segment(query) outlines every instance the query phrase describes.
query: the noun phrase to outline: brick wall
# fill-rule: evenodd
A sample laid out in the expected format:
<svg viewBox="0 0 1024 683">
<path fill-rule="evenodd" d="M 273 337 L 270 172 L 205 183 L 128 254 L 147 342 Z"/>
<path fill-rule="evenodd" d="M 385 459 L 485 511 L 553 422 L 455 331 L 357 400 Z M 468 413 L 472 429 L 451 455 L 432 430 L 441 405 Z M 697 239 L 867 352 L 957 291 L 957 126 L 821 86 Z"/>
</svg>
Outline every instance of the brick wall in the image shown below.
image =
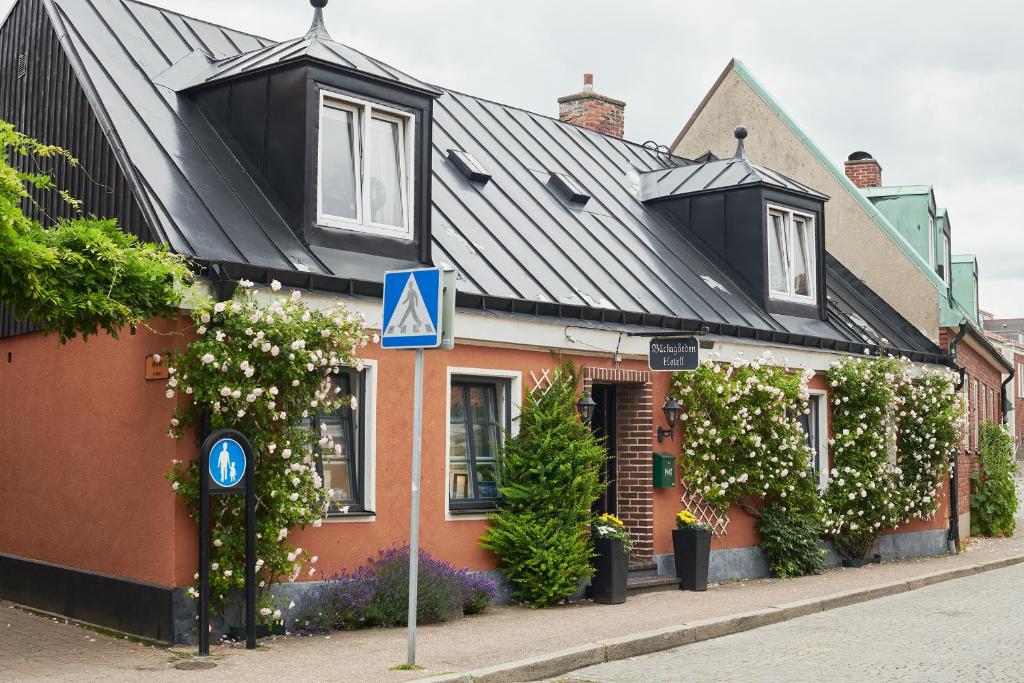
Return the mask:
<svg viewBox="0 0 1024 683">
<path fill-rule="evenodd" d="M 611 368 L 598 368 L 586 367 L 583 372 L 583 390 L 589 392 L 594 384 L 617 384 L 616 407 L 617 513 L 629 530 L 633 545 L 631 564 L 635 566 L 651 562 L 653 558 L 654 532 L 652 446 L 652 386 L 649 372 Z"/>
<path fill-rule="evenodd" d="M 986 422 L 999 423 L 1002 418 L 1001 393 L 1002 367 L 994 364 L 972 347 L 967 340 L 961 340 L 957 347 L 957 364 L 966 369 L 964 386 L 968 397 L 967 429 L 966 448 L 962 447 L 958 459 L 958 512 L 962 516 L 969 511 L 969 497 L 971 489 L 970 475 L 979 468 L 977 457 L 980 425 Z M 947 351 L 955 332 L 952 328 L 941 328 L 940 333 L 940 346 Z M 966 536 L 969 530 L 961 529 L 961 537 Z M 977 386 L 977 401 L 974 392 L 974 386 Z M 976 420 L 979 429 L 973 429 Z"/>
</svg>

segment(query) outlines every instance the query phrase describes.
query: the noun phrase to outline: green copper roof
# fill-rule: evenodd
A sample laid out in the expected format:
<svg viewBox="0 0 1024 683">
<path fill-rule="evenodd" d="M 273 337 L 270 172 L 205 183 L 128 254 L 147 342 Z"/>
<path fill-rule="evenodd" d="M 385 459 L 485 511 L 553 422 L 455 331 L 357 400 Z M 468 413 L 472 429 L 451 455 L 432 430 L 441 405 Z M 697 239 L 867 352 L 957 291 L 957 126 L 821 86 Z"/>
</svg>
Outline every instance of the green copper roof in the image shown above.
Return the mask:
<svg viewBox="0 0 1024 683">
<path fill-rule="evenodd" d="M 945 295 L 946 285 L 938 275 L 934 272 L 926 261 L 919 256 L 908 242 L 872 203 L 845 175 L 845 171 L 837 166 L 797 124 L 763 86 L 757 80 L 740 60 L 734 58 L 730 64 L 736 72 L 768 105 L 834 177 L 860 205 L 884 233 L 888 235 L 904 252 L 941 294 Z"/>
<path fill-rule="evenodd" d="M 932 192 L 932 186 L 928 185 L 903 185 L 899 186 L 891 186 L 860 188 L 860 191 L 869 197 L 879 197 L 902 196 L 917 195 L 928 194 Z"/>
<path fill-rule="evenodd" d="M 977 261 L 977 257 L 972 254 L 953 254 L 951 257 L 953 263 L 971 263 Z"/>
</svg>

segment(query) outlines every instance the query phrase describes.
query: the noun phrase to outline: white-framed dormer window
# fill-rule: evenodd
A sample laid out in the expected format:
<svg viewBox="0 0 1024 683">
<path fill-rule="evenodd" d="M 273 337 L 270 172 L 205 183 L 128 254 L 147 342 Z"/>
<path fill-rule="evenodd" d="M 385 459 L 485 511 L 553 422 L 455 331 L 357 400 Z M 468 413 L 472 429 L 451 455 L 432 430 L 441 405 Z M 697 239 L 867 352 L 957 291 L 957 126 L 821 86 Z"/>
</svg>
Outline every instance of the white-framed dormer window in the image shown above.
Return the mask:
<svg viewBox="0 0 1024 683">
<path fill-rule="evenodd" d="M 816 303 L 816 268 L 815 219 L 809 214 L 777 206 L 769 206 L 767 225 L 769 295 L 771 299 L 812 304 Z"/>
<path fill-rule="evenodd" d="M 933 269 L 937 266 L 935 225 L 934 219 L 930 211 L 928 214 L 928 252 L 929 266 Z"/>
<path fill-rule="evenodd" d="M 944 282 L 948 286 L 951 282 L 951 246 L 949 234 L 944 232 L 942 237 L 943 241 L 943 258 L 944 264 L 942 273 Z"/>
<path fill-rule="evenodd" d="M 321 91 L 318 160 L 317 223 L 328 227 L 412 239 L 412 169 L 414 129 L 412 116 L 404 112 L 368 102 Z"/>
</svg>

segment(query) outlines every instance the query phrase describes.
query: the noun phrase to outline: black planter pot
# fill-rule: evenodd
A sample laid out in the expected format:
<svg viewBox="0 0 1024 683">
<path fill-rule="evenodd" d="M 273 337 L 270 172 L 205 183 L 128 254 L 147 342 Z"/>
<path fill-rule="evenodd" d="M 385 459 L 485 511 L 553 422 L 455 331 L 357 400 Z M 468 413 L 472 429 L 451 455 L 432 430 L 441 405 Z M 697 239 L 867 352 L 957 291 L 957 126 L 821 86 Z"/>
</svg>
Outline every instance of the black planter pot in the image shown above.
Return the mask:
<svg viewBox="0 0 1024 683">
<path fill-rule="evenodd" d="M 596 556 L 593 560 L 595 571 L 591 581 L 591 596 L 595 602 L 605 604 L 620 604 L 626 601 L 626 593 L 628 573 L 628 555 L 625 550 L 624 543 L 621 539 L 602 537 L 595 532 L 594 541 Z"/>
<path fill-rule="evenodd" d="M 711 538 L 711 530 L 674 529 L 672 533 L 676 575 L 680 580 L 680 590 L 705 591 L 707 586 Z"/>
</svg>

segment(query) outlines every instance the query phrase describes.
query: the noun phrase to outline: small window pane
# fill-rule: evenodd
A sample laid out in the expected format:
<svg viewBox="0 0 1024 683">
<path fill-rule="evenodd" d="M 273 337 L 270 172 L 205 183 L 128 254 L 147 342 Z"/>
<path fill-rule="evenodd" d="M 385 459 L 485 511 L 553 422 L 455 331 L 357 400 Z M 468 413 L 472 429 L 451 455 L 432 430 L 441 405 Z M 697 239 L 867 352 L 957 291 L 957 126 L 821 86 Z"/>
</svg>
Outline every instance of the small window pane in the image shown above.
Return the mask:
<svg viewBox="0 0 1024 683">
<path fill-rule="evenodd" d="M 792 223 L 793 229 L 793 234 L 790 242 L 792 250 L 792 266 L 791 270 L 792 284 L 792 292 L 797 295 L 810 296 L 810 246 L 808 242 L 808 233 L 806 221 L 799 217 L 793 217 Z"/>
<path fill-rule="evenodd" d="M 370 215 L 371 222 L 384 225 L 404 227 L 405 221 L 402 191 L 402 159 L 403 155 L 400 124 L 396 121 L 380 119 L 374 116 L 371 121 L 367 168 Z"/>
<path fill-rule="evenodd" d="M 499 498 L 498 456 L 502 437 L 502 428 L 507 428 L 503 406 L 507 399 L 507 382 L 462 381 L 452 383 L 449 455 L 449 499 L 454 502 L 463 501 L 462 508 L 473 508 L 473 501 L 491 502 Z"/>
<path fill-rule="evenodd" d="M 358 114 L 354 111 L 326 105 L 323 109 L 321 137 L 321 194 L 322 210 L 325 214 L 354 220 L 358 218 L 358 191 L 356 161 L 359 153 L 358 128 Z"/>
<path fill-rule="evenodd" d="M 773 212 L 770 216 L 771 224 L 768 231 L 769 241 L 768 245 L 770 289 L 775 292 L 780 292 L 784 293 L 788 291 L 786 280 L 785 263 L 785 240 L 784 217 Z"/>
</svg>

